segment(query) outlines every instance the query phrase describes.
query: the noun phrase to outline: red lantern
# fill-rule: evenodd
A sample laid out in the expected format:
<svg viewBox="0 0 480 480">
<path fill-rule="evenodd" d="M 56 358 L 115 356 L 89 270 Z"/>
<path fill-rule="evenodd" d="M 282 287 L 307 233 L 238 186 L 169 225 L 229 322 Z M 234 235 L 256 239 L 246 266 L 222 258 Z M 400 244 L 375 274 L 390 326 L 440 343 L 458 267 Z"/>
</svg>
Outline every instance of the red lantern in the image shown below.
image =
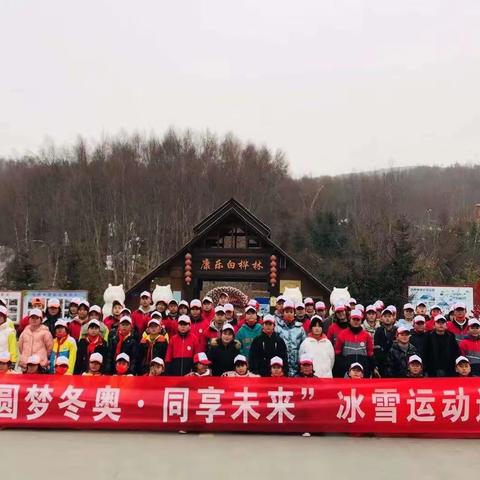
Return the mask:
<svg viewBox="0 0 480 480">
<path fill-rule="evenodd" d="M 184 275 L 186 277 L 190 277 L 191 279 L 192 275 L 191 271 L 186 271 Z"/>
<path fill-rule="evenodd" d="M 270 263 L 270 267 L 275 267 L 277 266 L 277 262 L 275 261 L 271 261 Z"/>
<path fill-rule="evenodd" d="M 271 261 L 276 261 L 277 259 L 278 258 L 274 255 L 271 255 L 270 258 Z"/>
<path fill-rule="evenodd" d="M 275 272 L 271 272 L 269 276 L 271 280 L 275 279 L 276 281 L 277 277 L 277 274 Z"/>
<path fill-rule="evenodd" d="M 187 253 L 186 255 L 185 253 L 185 259 L 187 260 L 191 260 L 192 258 L 192 257 L 191 253 Z"/>
<path fill-rule="evenodd" d="M 275 267 L 271 267 L 270 270 L 271 273 L 275 273 L 277 272 L 277 268 Z"/>
<path fill-rule="evenodd" d="M 185 268 L 185 272 L 191 272 L 192 268 L 190 265 L 186 265 Z"/>
</svg>

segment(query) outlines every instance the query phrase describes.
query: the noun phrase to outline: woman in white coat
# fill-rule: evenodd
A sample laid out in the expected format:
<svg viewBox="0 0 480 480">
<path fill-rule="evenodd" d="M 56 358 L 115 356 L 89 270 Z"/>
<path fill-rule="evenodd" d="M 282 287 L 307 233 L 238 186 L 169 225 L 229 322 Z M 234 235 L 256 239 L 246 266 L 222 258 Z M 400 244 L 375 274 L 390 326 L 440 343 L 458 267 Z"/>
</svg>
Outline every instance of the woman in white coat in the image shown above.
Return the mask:
<svg viewBox="0 0 480 480">
<path fill-rule="evenodd" d="M 311 318 L 308 337 L 301 343 L 299 351 L 299 357 L 305 355 L 309 357 L 313 360 L 314 374 L 316 377 L 323 378 L 332 378 L 332 370 L 335 358 L 334 349 L 331 342 L 323 332 L 323 319 L 319 316 L 316 315 Z"/>
</svg>

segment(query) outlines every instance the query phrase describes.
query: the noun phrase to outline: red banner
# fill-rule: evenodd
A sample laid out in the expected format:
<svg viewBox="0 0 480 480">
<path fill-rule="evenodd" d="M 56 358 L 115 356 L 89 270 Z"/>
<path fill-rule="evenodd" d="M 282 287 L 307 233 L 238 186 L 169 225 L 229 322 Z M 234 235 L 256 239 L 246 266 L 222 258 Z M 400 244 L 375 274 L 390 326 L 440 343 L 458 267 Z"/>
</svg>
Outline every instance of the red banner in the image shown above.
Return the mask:
<svg viewBox="0 0 480 480">
<path fill-rule="evenodd" d="M 125 429 L 148 430 L 287 432 L 323 432 L 368 433 L 390 435 L 409 435 L 463 437 L 480 437 L 480 378 L 350 380 L 336 379 L 304 379 L 189 377 L 94 377 L 39 375 L 4 375 L 0 380 L 0 428 Z"/>
</svg>

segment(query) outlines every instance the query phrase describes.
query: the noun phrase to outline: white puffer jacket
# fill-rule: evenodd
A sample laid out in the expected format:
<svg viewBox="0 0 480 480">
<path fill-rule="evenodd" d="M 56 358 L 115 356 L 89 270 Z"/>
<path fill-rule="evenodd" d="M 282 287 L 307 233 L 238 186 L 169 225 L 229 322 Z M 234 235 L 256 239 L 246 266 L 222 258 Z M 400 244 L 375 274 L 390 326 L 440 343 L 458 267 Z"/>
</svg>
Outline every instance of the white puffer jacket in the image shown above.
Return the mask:
<svg viewBox="0 0 480 480">
<path fill-rule="evenodd" d="M 332 378 L 332 371 L 335 358 L 334 349 L 329 339 L 324 335 L 318 340 L 310 336 L 305 339 L 302 343 L 299 350 L 299 357 L 305 355 L 309 357 L 313 360 L 314 374 L 316 377 L 323 378 Z"/>
</svg>

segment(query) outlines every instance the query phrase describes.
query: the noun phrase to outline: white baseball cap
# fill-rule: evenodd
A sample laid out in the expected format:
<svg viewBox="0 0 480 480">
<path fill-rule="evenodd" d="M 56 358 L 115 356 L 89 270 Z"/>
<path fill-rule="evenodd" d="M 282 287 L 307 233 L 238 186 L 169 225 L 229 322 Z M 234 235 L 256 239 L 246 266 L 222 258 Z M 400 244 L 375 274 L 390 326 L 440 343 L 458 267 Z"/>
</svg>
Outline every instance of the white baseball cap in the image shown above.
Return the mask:
<svg viewBox="0 0 480 480">
<path fill-rule="evenodd" d="M 91 362 L 97 362 L 102 364 L 103 362 L 103 355 L 97 352 L 95 352 L 90 355 L 89 360 Z"/>
<path fill-rule="evenodd" d="M 263 323 L 270 322 L 274 324 L 276 323 L 275 317 L 274 316 L 270 314 L 266 314 L 263 318 Z"/>
<path fill-rule="evenodd" d="M 480 322 L 477 318 L 473 318 L 468 321 L 468 326 L 472 326 L 475 325 L 480 326 Z"/>
<path fill-rule="evenodd" d="M 284 363 L 282 359 L 278 356 L 274 356 L 270 361 L 270 366 L 279 365 L 283 367 Z"/>
<path fill-rule="evenodd" d="M 277 303 L 284 301 L 282 302 L 284 302 L 288 299 L 283 295 L 281 295 L 277 297 L 276 302 Z"/>
<path fill-rule="evenodd" d="M 466 310 L 466 307 L 464 303 L 462 302 L 458 302 L 454 304 L 453 307 L 454 310 L 458 309 L 462 309 Z"/>
<path fill-rule="evenodd" d="M 312 358 L 307 355 L 302 355 L 299 360 L 299 364 L 301 365 L 305 365 L 310 364 L 308 365 L 313 365 L 313 361 Z"/>
<path fill-rule="evenodd" d="M 355 362 L 350 365 L 349 370 L 353 369 L 354 368 L 360 368 L 363 372 L 364 368 L 363 365 L 361 363 Z"/>
<path fill-rule="evenodd" d="M 406 333 L 406 332 L 410 334 L 410 329 L 407 327 L 403 325 L 401 325 L 397 330 L 397 334 Z"/>
<path fill-rule="evenodd" d="M 159 357 L 156 357 L 151 360 L 150 364 L 155 363 L 160 365 L 165 366 L 164 360 L 163 359 Z"/>
<path fill-rule="evenodd" d="M 181 300 L 178 304 L 179 308 L 181 306 L 187 306 L 185 307 L 190 308 L 189 303 L 185 300 Z"/>
<path fill-rule="evenodd" d="M 88 309 L 90 308 L 90 304 L 87 300 L 83 299 L 79 302 L 78 307 L 79 307 L 83 305 L 84 306 Z"/>
<path fill-rule="evenodd" d="M 455 363 L 457 365 L 461 362 L 465 362 L 470 363 L 469 359 L 467 357 L 463 356 L 460 356 L 456 358 Z"/>
<path fill-rule="evenodd" d="M 437 309 L 441 311 L 442 311 L 441 307 L 438 305 L 436 304 L 430 307 L 430 311 L 435 310 L 433 309 Z"/>
<path fill-rule="evenodd" d="M 222 332 L 228 330 L 232 330 L 230 331 L 235 332 L 234 327 L 229 323 L 225 323 L 222 327 Z"/>
<path fill-rule="evenodd" d="M 382 313 L 382 315 L 386 313 L 387 312 L 392 314 L 392 315 L 396 313 L 396 309 L 392 308 L 392 306 L 387 306 L 387 307 L 383 309 L 381 313 Z"/>
<path fill-rule="evenodd" d="M 158 318 L 162 319 L 163 317 L 161 313 L 155 310 L 156 311 L 151 312 L 151 317 L 152 319 L 157 318 Z"/>
<path fill-rule="evenodd" d="M 360 310 L 356 309 L 355 309 L 351 311 L 350 316 L 351 319 L 360 319 L 360 321 L 363 317 L 363 313 Z"/>
<path fill-rule="evenodd" d="M 306 297 L 303 302 L 306 305 L 314 305 L 315 302 L 314 301 L 311 297 Z"/>
<path fill-rule="evenodd" d="M 255 312 L 257 311 L 255 307 L 251 305 L 247 305 L 245 309 L 245 313 L 251 311 Z"/>
<path fill-rule="evenodd" d="M 123 306 L 121 311 L 120 314 L 124 314 L 126 313 L 127 315 L 131 315 L 131 310 L 128 308 L 124 306 Z"/>
<path fill-rule="evenodd" d="M 289 308 L 295 309 L 295 305 L 293 301 L 289 300 L 286 300 L 284 303 L 283 307 L 284 309 Z"/>
<path fill-rule="evenodd" d="M 305 304 L 303 302 L 299 302 L 295 304 L 295 308 L 298 309 L 303 309 L 305 308 Z"/>
<path fill-rule="evenodd" d="M 124 360 L 129 363 L 130 363 L 130 358 L 128 354 L 124 353 L 121 353 L 116 356 L 116 362 L 120 360 Z"/>
<path fill-rule="evenodd" d="M 319 301 L 315 303 L 315 309 L 317 310 L 326 309 L 326 306 L 324 302 L 323 301 Z"/>
<path fill-rule="evenodd" d="M 225 313 L 225 309 L 224 306 L 218 305 L 220 306 L 215 307 L 215 313 L 221 313 L 219 312 Z"/>
<path fill-rule="evenodd" d="M 408 362 L 409 364 L 416 361 L 416 362 L 420 362 L 418 363 L 423 364 L 421 357 L 417 355 L 411 355 L 408 360 Z"/>
<path fill-rule="evenodd" d="M 420 302 L 417 302 L 416 307 L 418 307 L 422 305 L 426 307 L 426 305 L 427 307 L 426 302 L 422 301 L 418 301 Z"/>
<path fill-rule="evenodd" d="M 55 361 L 55 365 L 69 365 L 69 361 L 67 357 L 63 356 L 58 356 Z"/>
<path fill-rule="evenodd" d="M 209 303 L 213 303 L 213 301 L 211 297 L 209 296 L 205 296 L 202 301 L 202 303 L 209 302 Z"/>
<path fill-rule="evenodd" d="M 372 312 L 372 311 L 376 313 L 377 310 L 375 306 L 373 305 L 368 305 L 365 310 L 366 313 L 371 312 Z"/>
<path fill-rule="evenodd" d="M 406 303 L 405 305 L 404 303 L 403 310 L 412 309 L 410 310 L 415 310 L 415 308 L 413 304 L 411 303 Z"/>
<path fill-rule="evenodd" d="M 70 304 L 74 304 L 78 306 L 79 304 L 79 303 L 83 300 L 78 297 L 74 297 L 70 300 Z"/>
<path fill-rule="evenodd" d="M 193 299 L 190 303 L 190 308 L 196 307 L 201 308 L 202 306 L 202 302 L 198 299 Z"/>
<path fill-rule="evenodd" d="M 355 306 L 356 309 L 361 311 L 363 312 L 365 311 L 365 307 L 361 304 L 356 304 L 356 308 Z"/>
<path fill-rule="evenodd" d="M 56 321 L 54 327 L 57 328 L 59 326 L 63 327 L 68 328 L 68 321 L 65 319 L 61 318 Z"/>
<path fill-rule="evenodd" d="M 5 363 L 10 362 L 11 357 L 9 352 L 7 351 L 3 351 L 5 352 L 0 352 L 0 362 Z"/>
<path fill-rule="evenodd" d="M 37 355 L 33 355 L 29 357 L 28 356 L 27 362 L 27 366 L 28 364 L 32 364 L 36 365 L 40 364 L 40 357 Z"/>
<path fill-rule="evenodd" d="M 129 322 L 131 324 L 133 324 L 133 322 L 130 316 L 126 315 L 125 315 L 120 318 L 120 322 L 118 323 Z"/>
<path fill-rule="evenodd" d="M 225 312 L 233 312 L 235 310 L 233 305 L 230 303 L 226 303 L 223 307 Z"/>
<path fill-rule="evenodd" d="M 151 318 L 148 322 L 147 326 L 148 326 L 152 324 L 158 325 L 159 326 L 161 325 L 160 321 L 156 318 Z"/>
<path fill-rule="evenodd" d="M 43 317 L 43 313 L 41 309 L 37 308 L 32 308 L 34 309 L 30 309 L 29 312 L 28 316 L 30 317 L 35 316 L 42 318 Z"/>
<path fill-rule="evenodd" d="M 60 301 L 58 298 L 52 297 L 54 298 L 50 298 L 47 303 L 47 308 L 53 307 L 58 308 L 60 307 Z"/>
<path fill-rule="evenodd" d="M 178 323 L 184 323 L 191 324 L 191 320 L 189 316 L 187 315 L 180 315 L 178 319 Z"/>
<path fill-rule="evenodd" d="M 413 320 L 413 323 L 425 322 L 425 317 L 421 315 L 416 315 Z"/>
<path fill-rule="evenodd" d="M 93 319 L 89 321 L 87 325 L 87 328 L 90 328 L 92 326 L 96 326 L 100 328 L 101 324 L 100 324 L 99 320 L 95 319 Z"/>
<path fill-rule="evenodd" d="M 8 315 L 8 310 L 5 306 L 1 305 L 3 306 L 0 306 L 0 314 L 4 314 L 2 315 L 6 316 Z"/>
<path fill-rule="evenodd" d="M 349 297 L 348 303 L 351 304 L 352 304 L 352 303 L 356 305 L 357 303 L 356 299 L 352 297 L 350 299 Z"/>
<path fill-rule="evenodd" d="M 96 305 L 92 305 L 89 310 L 89 313 L 93 313 L 91 312 L 98 313 L 100 315 L 102 314 L 102 310 L 100 306 Z"/>
<path fill-rule="evenodd" d="M 140 298 L 142 297 L 146 297 L 151 298 L 151 293 L 148 291 L 144 291 L 140 294 Z"/>
<path fill-rule="evenodd" d="M 238 354 L 234 359 L 234 364 L 236 364 L 238 362 L 248 363 L 246 357 L 244 355 Z"/>
<path fill-rule="evenodd" d="M 195 354 L 193 359 L 193 363 L 200 363 L 204 365 L 209 365 L 212 363 L 211 362 L 205 352 L 200 352 L 196 354 Z"/>
</svg>

